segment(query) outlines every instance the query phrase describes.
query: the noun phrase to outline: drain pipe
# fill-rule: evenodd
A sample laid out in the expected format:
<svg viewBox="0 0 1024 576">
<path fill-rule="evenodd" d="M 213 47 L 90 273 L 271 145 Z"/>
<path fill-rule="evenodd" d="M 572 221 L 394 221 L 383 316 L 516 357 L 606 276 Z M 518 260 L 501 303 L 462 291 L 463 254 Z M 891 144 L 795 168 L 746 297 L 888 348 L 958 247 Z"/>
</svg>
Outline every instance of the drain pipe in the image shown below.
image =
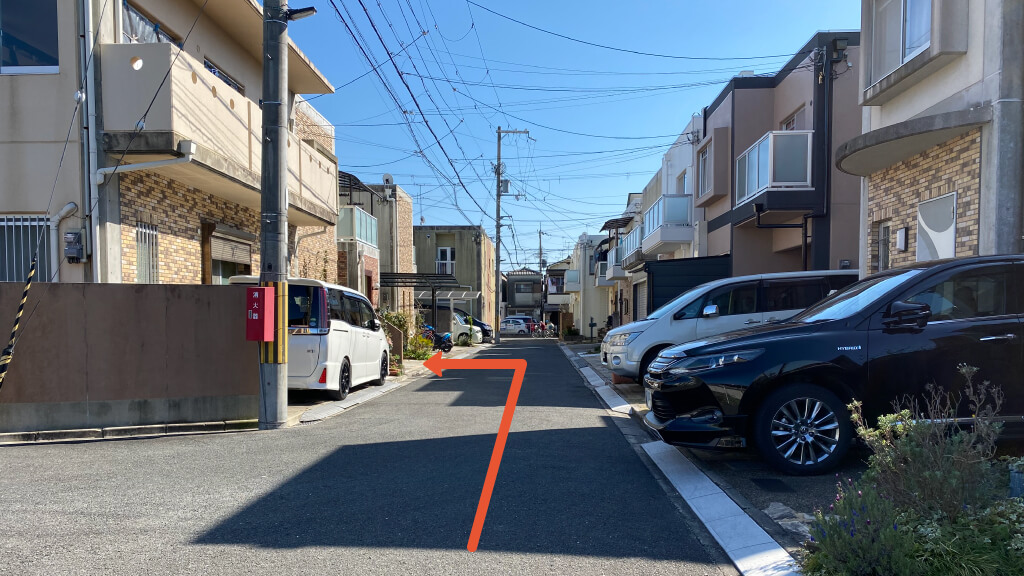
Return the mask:
<svg viewBox="0 0 1024 576">
<path fill-rule="evenodd" d="M 89 230 L 92 265 L 92 283 L 100 282 L 101 251 L 99 247 L 99 220 L 97 213 L 99 206 L 99 183 L 100 177 L 97 171 L 99 165 L 97 136 L 99 132 L 95 97 L 96 93 L 95 70 L 96 59 L 92 49 L 96 46 L 95 37 L 96 33 L 91 0 L 82 0 L 84 23 L 85 62 L 89 62 L 88 68 L 84 69 L 86 90 L 85 103 L 88 121 L 86 139 L 88 154 L 87 166 L 89 183 L 88 202 L 86 216 L 89 222 Z"/>
</svg>

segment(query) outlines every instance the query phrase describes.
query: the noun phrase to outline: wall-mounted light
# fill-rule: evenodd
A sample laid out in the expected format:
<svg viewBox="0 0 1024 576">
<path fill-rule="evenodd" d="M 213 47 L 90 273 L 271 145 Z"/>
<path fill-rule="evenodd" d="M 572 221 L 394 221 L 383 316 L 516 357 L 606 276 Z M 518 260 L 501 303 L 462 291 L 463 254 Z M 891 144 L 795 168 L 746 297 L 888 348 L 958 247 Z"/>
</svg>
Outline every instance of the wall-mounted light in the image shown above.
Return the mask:
<svg viewBox="0 0 1024 576">
<path fill-rule="evenodd" d="M 907 251 L 908 227 L 904 227 L 897 230 L 896 241 L 896 246 L 897 250 L 902 251 Z"/>
</svg>

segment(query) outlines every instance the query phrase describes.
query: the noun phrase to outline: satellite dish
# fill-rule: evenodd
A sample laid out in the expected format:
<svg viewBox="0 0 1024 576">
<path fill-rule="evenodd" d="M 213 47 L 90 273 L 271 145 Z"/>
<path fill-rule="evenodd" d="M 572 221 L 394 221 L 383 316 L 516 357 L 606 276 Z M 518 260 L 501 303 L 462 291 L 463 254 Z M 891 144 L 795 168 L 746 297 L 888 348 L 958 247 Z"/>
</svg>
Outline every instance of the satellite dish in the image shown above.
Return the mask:
<svg viewBox="0 0 1024 576">
<path fill-rule="evenodd" d="M 383 175 L 383 181 L 384 185 L 389 186 L 394 184 L 393 176 L 391 174 L 387 173 Z"/>
</svg>

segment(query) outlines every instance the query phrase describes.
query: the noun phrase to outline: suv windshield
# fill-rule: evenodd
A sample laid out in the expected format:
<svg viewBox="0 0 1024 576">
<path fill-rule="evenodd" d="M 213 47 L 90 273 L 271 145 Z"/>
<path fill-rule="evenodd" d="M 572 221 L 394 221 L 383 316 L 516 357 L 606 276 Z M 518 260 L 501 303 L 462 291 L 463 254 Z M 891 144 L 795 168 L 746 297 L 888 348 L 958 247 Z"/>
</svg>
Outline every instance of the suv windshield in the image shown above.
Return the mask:
<svg viewBox="0 0 1024 576">
<path fill-rule="evenodd" d="M 864 309 L 890 290 L 919 274 L 922 270 L 906 270 L 888 274 L 880 274 L 852 285 L 848 288 L 833 295 L 793 317 L 789 322 L 809 323 L 847 318 Z"/>
</svg>

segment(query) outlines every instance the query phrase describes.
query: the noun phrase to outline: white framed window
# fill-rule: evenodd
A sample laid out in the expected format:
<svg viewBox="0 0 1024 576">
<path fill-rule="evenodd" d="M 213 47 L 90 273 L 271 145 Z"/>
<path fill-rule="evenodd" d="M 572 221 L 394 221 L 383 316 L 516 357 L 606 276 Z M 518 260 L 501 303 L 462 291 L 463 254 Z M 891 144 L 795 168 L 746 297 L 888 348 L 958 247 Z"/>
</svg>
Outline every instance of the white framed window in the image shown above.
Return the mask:
<svg viewBox="0 0 1024 576">
<path fill-rule="evenodd" d="M 955 257 L 956 227 L 956 192 L 918 203 L 918 228 L 916 238 L 916 255 L 917 261 L 925 261 Z"/>
<path fill-rule="evenodd" d="M 53 275 L 53 258 L 50 234 L 50 219 L 45 216 L 12 216 L 0 216 L 0 282 L 24 282 L 29 272 L 33 255 L 38 254 L 37 270 L 34 281 L 49 281 Z"/>
<path fill-rule="evenodd" d="M 139 222 L 136 229 L 137 269 L 136 282 L 140 284 L 159 284 L 159 260 L 158 243 L 159 237 L 156 225 Z"/>
<path fill-rule="evenodd" d="M 677 178 L 676 189 L 676 195 L 687 195 L 691 194 L 689 176 L 688 171 L 684 170 Z"/>
<path fill-rule="evenodd" d="M 923 51 L 930 45 L 931 19 L 931 0 L 873 0 L 871 15 L 872 19 L 871 58 L 870 62 L 871 82 L 876 83 L 898 68 L 904 63 Z"/>
<path fill-rule="evenodd" d="M 795 115 L 790 117 L 786 120 L 781 123 L 781 131 L 792 131 L 796 129 L 796 119 Z"/>
<path fill-rule="evenodd" d="M 57 0 L 0 0 L 0 74 L 54 74 L 59 72 L 59 54 Z"/>
<path fill-rule="evenodd" d="M 436 268 L 436 274 L 455 274 L 455 252 L 454 247 L 438 247 L 437 251 Z"/>
<path fill-rule="evenodd" d="M 711 191 L 712 185 L 712 179 L 710 171 L 711 167 L 710 155 L 711 151 L 711 144 L 698 152 L 698 197 L 702 197 Z"/>
</svg>

